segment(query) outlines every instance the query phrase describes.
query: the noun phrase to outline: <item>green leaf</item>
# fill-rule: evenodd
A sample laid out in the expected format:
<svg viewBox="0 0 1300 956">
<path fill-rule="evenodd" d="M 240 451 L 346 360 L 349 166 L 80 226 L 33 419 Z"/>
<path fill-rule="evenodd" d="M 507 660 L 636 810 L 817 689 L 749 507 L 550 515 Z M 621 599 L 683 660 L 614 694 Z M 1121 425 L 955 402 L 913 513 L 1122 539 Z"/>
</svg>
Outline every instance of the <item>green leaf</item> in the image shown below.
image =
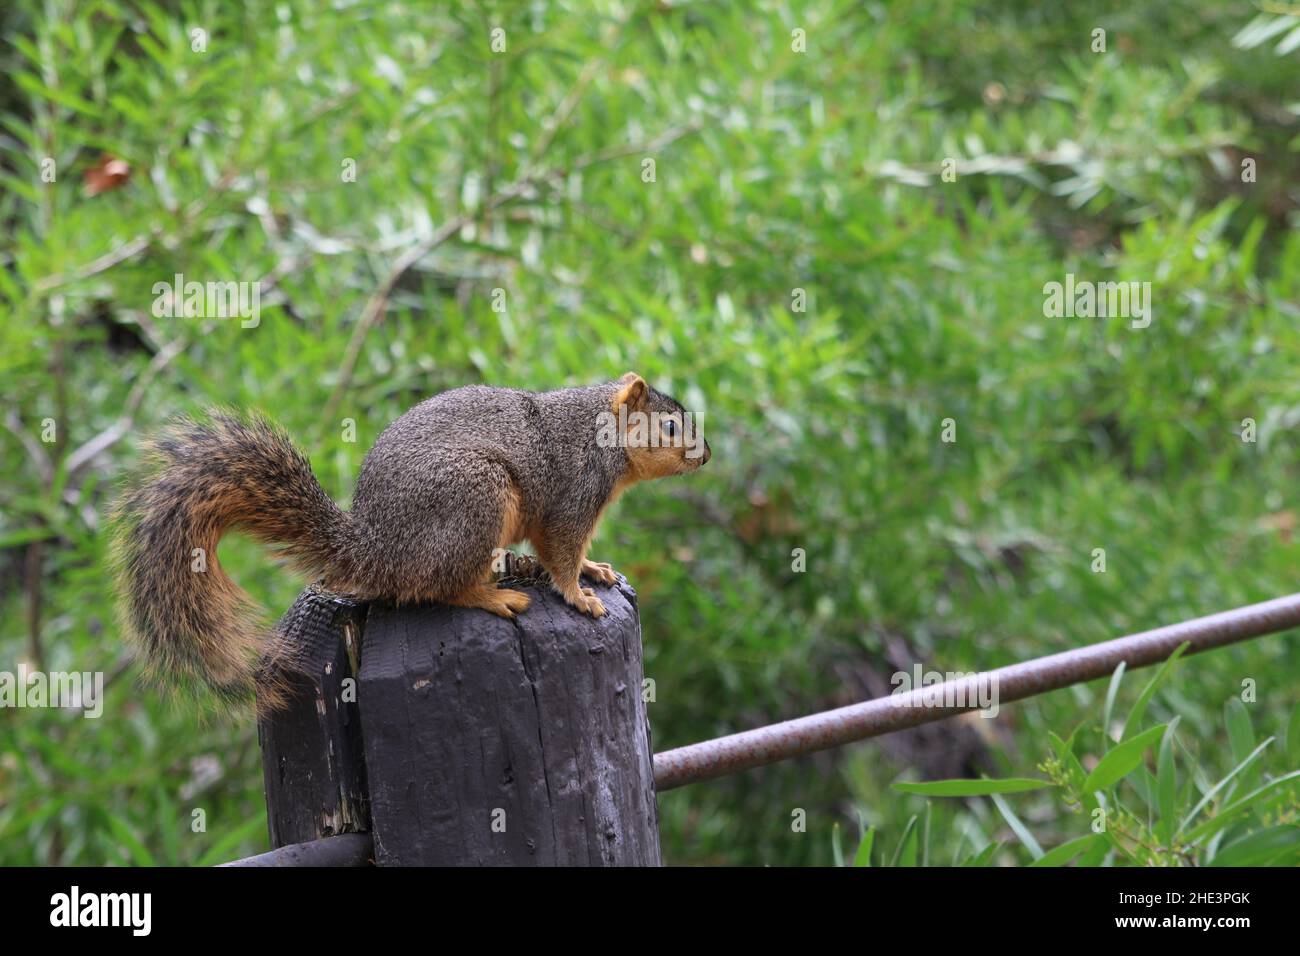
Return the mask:
<svg viewBox="0 0 1300 956">
<path fill-rule="evenodd" d="M 12 74 L 12 77 L 18 85 L 35 97 L 49 100 L 77 112 L 92 117 L 97 117 L 100 111 L 96 105 L 66 90 L 47 86 L 32 74 L 20 71 Z"/>
<path fill-rule="evenodd" d="M 1078 866 L 1082 868 L 1100 867 L 1111 849 L 1110 841 L 1102 834 L 1096 834 L 1100 839 L 1089 848 L 1079 860 Z"/>
<path fill-rule="evenodd" d="M 1234 760 L 1241 761 L 1254 749 L 1255 744 L 1253 730 L 1248 712 L 1243 702 L 1238 697 L 1231 697 L 1225 702 L 1224 713 L 1225 723 L 1232 750 Z"/>
<path fill-rule="evenodd" d="M 1179 832 L 1186 828 L 1206 805 L 1212 800 L 1217 793 L 1225 787 L 1241 772 L 1259 758 L 1265 748 L 1271 744 L 1274 738 L 1270 737 L 1264 741 L 1244 760 L 1233 768 L 1229 773 L 1210 789 L 1184 818 L 1179 828 Z"/>
<path fill-rule="evenodd" d="M 863 836 L 856 852 L 853 865 L 856 867 L 871 867 L 871 853 L 874 841 L 875 833 L 875 827 L 870 827 Z"/>
<path fill-rule="evenodd" d="M 1104 838 L 1099 834 L 1088 834 L 1057 846 L 1029 864 L 1032 867 L 1058 867 L 1064 865 L 1099 842 L 1104 844 Z"/>
<path fill-rule="evenodd" d="M 916 866 L 917 815 L 913 815 L 908 821 L 890 864 L 891 867 L 898 866 Z"/>
<path fill-rule="evenodd" d="M 1239 698 L 1234 696 L 1225 701 L 1224 714 L 1225 722 L 1234 761 L 1242 761 L 1255 746 L 1255 738 L 1249 713 L 1245 705 Z M 1242 774 L 1241 782 L 1243 786 L 1253 786 L 1258 774 L 1257 764 Z"/>
<path fill-rule="evenodd" d="M 105 809 L 104 813 L 110 830 L 118 841 L 129 853 L 132 859 L 137 865 L 149 867 L 155 865 L 154 859 L 130 825 L 122 818 Z"/>
<path fill-rule="evenodd" d="M 1053 732 L 1048 731 L 1048 738 L 1056 755 L 1062 762 L 1066 762 L 1067 756 L 1073 753 L 1073 749 L 1078 731 L 1078 726 L 1068 739 L 1063 739 Z"/>
<path fill-rule="evenodd" d="M 1106 753 L 1088 776 L 1083 785 L 1083 791 L 1090 793 L 1108 789 L 1136 768 L 1142 761 L 1145 751 L 1157 741 L 1166 731 L 1167 725 L 1161 724 L 1120 743 Z"/>
<path fill-rule="evenodd" d="M 1290 53 L 1300 47 L 1300 26 L 1296 26 L 1283 40 L 1279 42 L 1274 51 L 1276 56 L 1283 56 Z M 1300 20 L 1292 19 L 1292 23 L 1300 23 Z"/>
<path fill-rule="evenodd" d="M 1101 726 L 1103 734 L 1110 736 L 1111 719 L 1115 702 L 1121 682 L 1127 666 L 1125 661 L 1121 661 L 1114 671 L 1108 686 L 1103 708 L 1102 722 Z"/>
<path fill-rule="evenodd" d="M 961 866 L 966 867 L 983 867 L 988 866 L 993 858 L 1003 845 L 1001 842 L 992 842 L 977 853 L 972 855 L 962 862 Z"/>
<path fill-rule="evenodd" d="M 921 831 L 920 850 L 920 867 L 929 867 L 932 812 L 933 803 L 926 801 L 924 821 Z"/>
<path fill-rule="evenodd" d="M 1278 865 L 1290 863 L 1300 854 L 1300 826 L 1289 824 L 1271 827 L 1251 833 L 1221 849 L 1210 862 L 1210 866 L 1247 866 Z"/>
<path fill-rule="evenodd" d="M 1296 770 L 1261 786 L 1238 800 L 1224 807 L 1211 818 L 1189 831 L 1185 838 L 1187 842 L 1195 842 L 1224 828 L 1247 811 L 1264 797 L 1272 793 L 1291 781 L 1300 779 L 1300 770 Z"/>
<path fill-rule="evenodd" d="M 47 540 L 56 537 L 55 533 L 50 529 L 38 525 L 26 528 L 21 528 L 5 534 L 0 534 L 0 549 L 11 548 L 21 544 L 37 541 Z"/>
<path fill-rule="evenodd" d="M 1241 49 L 1248 49 L 1259 45 L 1292 26 L 1295 21 L 1291 17 L 1283 15 L 1275 17 L 1270 14 L 1263 13 L 1256 16 L 1232 38 L 1232 44 Z"/>
<path fill-rule="evenodd" d="M 1156 800 L 1159 817 L 1155 830 L 1157 839 L 1163 844 L 1167 844 L 1172 836 L 1175 828 L 1175 806 L 1177 787 L 1176 762 L 1174 744 L 1176 728 L 1181 718 L 1176 716 L 1171 720 L 1161 741 L 1157 759 L 1156 790 Z"/>
<path fill-rule="evenodd" d="M 901 782 L 893 784 L 893 789 L 903 792 L 928 796 L 947 797 L 962 797 L 1024 792 L 1041 789 L 1053 786 L 1050 781 L 1033 778 L 1014 778 L 994 779 L 982 778 L 980 779 L 956 779 L 913 783 Z"/>
<path fill-rule="evenodd" d="M 1291 713 L 1286 733 L 1286 755 L 1288 764 L 1293 765 L 1300 763 L 1300 703 L 1297 703 Z"/>
<path fill-rule="evenodd" d="M 1043 850 L 1031 833 L 1000 794 L 995 793 L 990 796 L 1010 827 L 1036 860 L 1044 855 Z"/>
</svg>

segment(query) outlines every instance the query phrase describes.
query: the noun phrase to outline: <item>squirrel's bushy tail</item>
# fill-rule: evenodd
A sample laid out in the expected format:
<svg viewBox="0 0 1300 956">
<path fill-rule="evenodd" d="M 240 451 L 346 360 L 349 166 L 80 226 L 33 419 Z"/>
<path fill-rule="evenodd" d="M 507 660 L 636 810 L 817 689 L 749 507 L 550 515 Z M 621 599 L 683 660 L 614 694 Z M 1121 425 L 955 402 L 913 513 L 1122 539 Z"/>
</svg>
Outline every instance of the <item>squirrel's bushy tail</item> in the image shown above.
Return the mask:
<svg viewBox="0 0 1300 956">
<path fill-rule="evenodd" d="M 245 593 L 224 573 L 217 560 L 217 544 L 227 529 L 238 528 L 263 541 L 280 543 L 283 552 L 307 571 L 321 571 L 337 564 L 347 549 L 349 518 L 324 492 L 305 457 L 283 431 L 262 417 L 215 411 L 202 420 L 180 419 L 148 445 L 149 472 L 119 502 L 114 514 L 113 547 L 125 629 L 139 647 L 149 671 L 179 685 L 205 684 L 223 698 L 246 700 L 254 689 L 253 679 L 265 633 L 259 613 Z M 259 686 L 259 707 L 277 706 L 274 680 Z"/>
</svg>

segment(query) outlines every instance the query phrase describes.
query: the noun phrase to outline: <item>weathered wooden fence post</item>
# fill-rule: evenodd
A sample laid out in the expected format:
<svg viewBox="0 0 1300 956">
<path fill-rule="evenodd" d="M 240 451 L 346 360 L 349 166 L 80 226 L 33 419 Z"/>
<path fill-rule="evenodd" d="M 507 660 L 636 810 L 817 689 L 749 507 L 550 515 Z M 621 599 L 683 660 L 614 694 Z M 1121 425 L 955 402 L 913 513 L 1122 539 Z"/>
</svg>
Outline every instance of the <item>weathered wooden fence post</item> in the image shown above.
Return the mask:
<svg viewBox="0 0 1300 956">
<path fill-rule="evenodd" d="M 571 609 L 545 585 L 512 580 L 534 600 L 529 610 L 511 622 L 478 610 L 436 605 L 398 608 L 376 605 L 327 619 L 324 598 L 305 592 L 283 623 L 303 630 L 313 651 L 302 698 L 261 727 L 269 813 L 274 845 L 315 839 L 341 818 L 340 832 L 369 828 L 378 865 L 658 865 L 660 861 L 649 727 L 642 690 L 641 636 L 635 593 L 622 578 L 615 587 L 596 589 L 608 612 L 596 621 Z M 335 691 L 355 672 L 356 705 Z M 347 633 L 359 634 L 359 669 L 346 647 Z M 353 799 L 351 787 L 359 765 L 365 799 Z M 359 712 L 361 762 L 350 733 Z M 335 813 L 343 805 L 367 812 L 364 827 L 357 812 Z"/>
<path fill-rule="evenodd" d="M 259 721 L 270 837 L 273 848 L 349 833 L 370 831 L 370 814 L 359 713 L 356 703 L 355 684 L 364 608 L 310 585 L 279 622 L 300 649 L 303 671 L 287 677 L 293 692 L 292 704 L 269 720 Z"/>
</svg>

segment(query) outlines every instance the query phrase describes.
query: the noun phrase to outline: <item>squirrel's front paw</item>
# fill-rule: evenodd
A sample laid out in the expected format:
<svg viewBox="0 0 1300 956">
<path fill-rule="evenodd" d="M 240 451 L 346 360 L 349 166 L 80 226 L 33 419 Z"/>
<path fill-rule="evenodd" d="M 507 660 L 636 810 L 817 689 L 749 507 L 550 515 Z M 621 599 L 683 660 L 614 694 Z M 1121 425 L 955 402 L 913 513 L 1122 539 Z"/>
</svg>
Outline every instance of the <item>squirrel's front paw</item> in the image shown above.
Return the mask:
<svg viewBox="0 0 1300 956">
<path fill-rule="evenodd" d="M 617 583 L 617 574 L 609 563 L 592 561 L 584 559 L 582 564 L 581 573 L 605 585 L 612 586 Z"/>
<path fill-rule="evenodd" d="M 589 588 L 580 588 L 577 594 L 566 598 L 567 603 L 584 613 L 596 618 L 602 617 L 606 612 L 603 602 L 595 596 L 594 591 Z"/>
</svg>

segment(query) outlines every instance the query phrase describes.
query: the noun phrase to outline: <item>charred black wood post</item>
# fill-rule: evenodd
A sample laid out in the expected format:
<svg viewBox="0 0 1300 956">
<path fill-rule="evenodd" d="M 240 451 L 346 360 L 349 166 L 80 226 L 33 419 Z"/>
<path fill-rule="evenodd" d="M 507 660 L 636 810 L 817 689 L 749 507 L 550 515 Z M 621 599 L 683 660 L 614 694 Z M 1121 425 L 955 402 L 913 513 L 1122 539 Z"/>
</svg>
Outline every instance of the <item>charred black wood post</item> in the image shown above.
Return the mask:
<svg viewBox="0 0 1300 956">
<path fill-rule="evenodd" d="M 364 607 L 313 586 L 306 588 L 279 623 L 301 654 L 299 662 L 303 672 L 286 675 L 292 696 L 288 707 L 259 722 L 271 846 L 277 848 L 370 829 L 369 799 L 356 693 L 356 680 Z"/>
<path fill-rule="evenodd" d="M 522 564 L 510 564 L 521 575 L 507 583 L 530 594 L 532 606 L 512 622 L 479 610 L 434 605 L 414 607 L 361 606 L 309 587 L 280 622 L 304 652 L 292 704 L 259 724 L 272 846 L 277 848 L 343 833 L 371 832 L 378 865 L 659 865 L 660 859 L 649 725 L 642 690 L 641 635 L 635 593 L 622 578 L 615 587 L 594 586 L 608 613 L 594 620 L 569 607 Z M 275 865 L 282 859 L 272 853 L 262 865 Z M 345 682 L 356 675 L 355 697 Z"/>
<path fill-rule="evenodd" d="M 512 622 L 479 610 L 434 605 L 414 608 L 370 607 L 363 642 L 359 693 L 369 781 L 376 863 L 389 865 L 659 865 L 660 858 L 649 727 L 642 692 L 641 636 L 635 593 L 622 578 L 616 586 L 595 588 L 608 613 L 595 620 L 570 608 L 546 586 L 526 581 L 510 582 L 533 598 L 531 607 Z"/>
</svg>

